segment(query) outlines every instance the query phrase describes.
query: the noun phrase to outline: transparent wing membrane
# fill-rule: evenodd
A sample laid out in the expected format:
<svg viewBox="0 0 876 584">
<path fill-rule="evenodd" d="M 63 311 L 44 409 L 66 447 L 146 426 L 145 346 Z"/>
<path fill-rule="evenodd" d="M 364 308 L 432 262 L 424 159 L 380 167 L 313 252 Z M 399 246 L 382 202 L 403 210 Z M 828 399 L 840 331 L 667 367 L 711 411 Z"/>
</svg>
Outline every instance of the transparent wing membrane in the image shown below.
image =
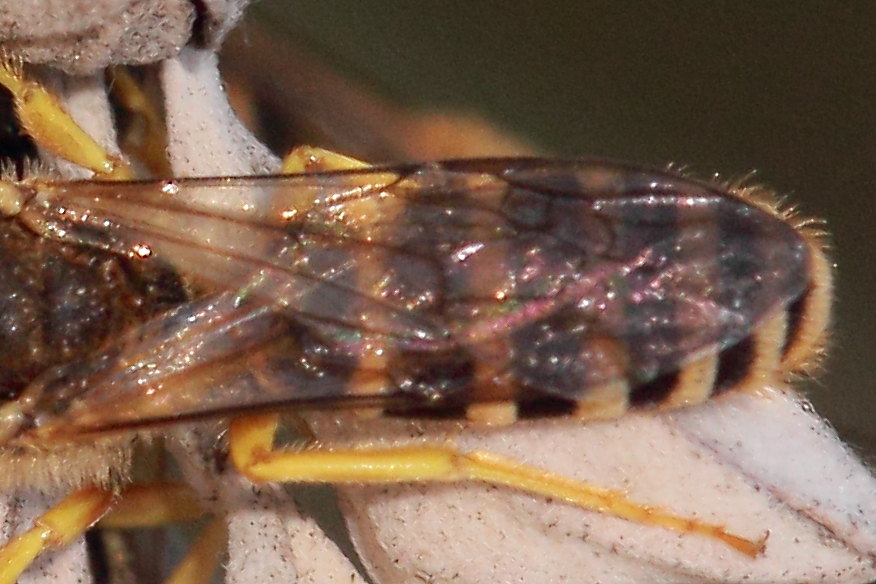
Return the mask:
<svg viewBox="0 0 876 584">
<path fill-rule="evenodd" d="M 577 401 L 596 389 L 620 380 L 635 388 L 742 341 L 764 322 L 801 297 L 809 284 L 810 246 L 795 228 L 774 214 L 729 193 L 671 174 L 608 162 L 514 159 L 464 161 L 287 176 L 189 179 L 146 183 L 38 183 L 19 218 L 42 235 L 172 266 L 190 286 L 195 298 L 168 318 L 161 317 L 128 334 L 129 348 L 110 347 L 98 360 L 100 372 L 63 373 L 46 385 L 69 396 L 70 412 L 108 400 L 116 405 L 135 399 L 138 406 L 118 419 L 91 412 L 71 422 L 71 427 L 93 428 L 251 408 L 380 403 L 403 409 L 451 408 L 482 400 L 538 400 L 540 395 Z M 57 385 L 85 385 L 96 388 L 78 395 Z"/>
</svg>

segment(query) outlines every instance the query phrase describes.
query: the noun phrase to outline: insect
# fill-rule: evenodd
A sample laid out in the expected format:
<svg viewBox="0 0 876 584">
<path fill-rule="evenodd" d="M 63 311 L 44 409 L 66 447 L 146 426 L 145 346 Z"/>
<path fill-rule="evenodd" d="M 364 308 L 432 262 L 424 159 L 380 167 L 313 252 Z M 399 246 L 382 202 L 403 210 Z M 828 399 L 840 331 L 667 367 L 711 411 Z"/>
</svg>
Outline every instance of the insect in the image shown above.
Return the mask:
<svg viewBox="0 0 876 584">
<path fill-rule="evenodd" d="M 678 407 L 803 369 L 821 343 L 828 320 L 829 272 L 818 232 L 762 200 L 750 199 L 667 172 L 599 160 L 484 159 L 262 177 L 229 177 L 138 182 L 68 182 L 29 180 L 3 183 L 0 200 L 4 215 L 4 282 L 20 287 L 4 294 L 10 355 L 4 368 L 3 454 L 8 464 L 32 466 L 29 477 L 6 473 L 8 483 L 70 480 L 64 462 L 76 453 L 78 481 L 106 485 L 123 480 L 131 435 L 190 420 L 251 414 L 232 426 L 231 457 L 253 480 L 381 481 L 482 479 L 557 497 L 623 514 L 629 503 L 616 493 L 600 498 L 591 490 L 487 456 L 439 448 L 360 452 L 355 464 L 338 471 L 319 466 L 335 453 L 297 453 L 275 457 L 271 449 L 274 421 L 261 412 L 314 408 L 377 408 L 392 416 L 460 416 L 481 422 L 509 423 L 522 416 L 572 415 L 587 419 L 621 416 L 631 407 Z M 641 521 L 711 535 L 750 554 L 762 546 L 712 526 L 633 505 Z M 50 326 L 34 326 L 33 313 L 42 314 Z M 244 201 L 217 208 L 216 200 Z"/>
<path fill-rule="evenodd" d="M 21 424 L 4 432 L 14 441 L 65 438 L 113 429 L 282 405 L 380 406 L 393 414 L 444 413 L 482 402 L 516 403 L 524 416 L 608 408 L 616 416 L 630 406 L 691 404 L 742 384 L 763 357 L 756 333 L 775 318 L 787 319 L 785 339 L 771 339 L 786 367 L 792 368 L 820 334 L 806 308 L 816 302 L 812 275 L 815 249 L 797 230 L 752 204 L 675 176 L 606 162 L 522 159 L 464 161 L 296 176 L 172 180 L 147 183 L 24 183 L 13 187 L 6 254 L 36 264 L 18 247 L 20 238 L 51 258 L 43 270 L 76 269 L 76 257 L 57 267 L 53 263 L 84 248 L 97 257 L 82 260 L 91 272 L 96 261 L 115 263 L 133 307 L 120 308 L 101 298 L 100 311 L 117 320 L 146 320 L 125 343 L 84 366 L 66 364 L 72 350 L 87 355 L 98 349 L 74 347 L 71 339 L 50 340 L 59 353 L 36 352 L 5 367 L 5 391 Z M 169 390 L 165 378 L 194 376 L 198 367 L 251 347 L 263 364 L 261 384 L 246 377 L 232 391 L 159 400 L 154 393 Z M 180 193 L 203 190 L 215 195 L 242 190 L 267 193 L 267 210 L 210 211 L 176 200 Z M 64 296 L 52 318 L 63 335 L 100 339 L 73 327 L 102 326 L 95 316 L 66 322 L 83 311 Z M 170 333 L 197 335 L 198 356 L 172 346 L 162 355 L 151 353 Z M 680 381 L 688 365 L 706 361 L 714 372 L 694 386 Z M 16 303 L 17 294 L 7 296 L 9 318 L 23 321 L 32 308 Z M 40 279 L 75 283 L 74 291 L 85 285 L 67 275 L 46 274 Z M 15 276 L 20 267 L 8 261 L 9 281 L 31 283 Z M 274 343 L 287 359 L 265 360 Z M 614 390 L 594 402 L 594 390 L 608 386 Z M 84 409 L 77 400 L 114 406 Z M 225 336 L 231 329 L 239 337 L 231 348 Z"/>
</svg>

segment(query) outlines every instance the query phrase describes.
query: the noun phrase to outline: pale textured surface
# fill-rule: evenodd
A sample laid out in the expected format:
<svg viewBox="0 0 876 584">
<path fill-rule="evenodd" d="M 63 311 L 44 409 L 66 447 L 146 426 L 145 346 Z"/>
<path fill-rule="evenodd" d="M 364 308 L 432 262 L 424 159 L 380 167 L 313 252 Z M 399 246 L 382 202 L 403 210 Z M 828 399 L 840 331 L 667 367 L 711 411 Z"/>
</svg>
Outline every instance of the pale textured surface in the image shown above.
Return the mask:
<svg viewBox="0 0 876 584">
<path fill-rule="evenodd" d="M 670 418 L 691 440 L 707 446 L 719 461 L 737 470 L 752 482 L 766 489 L 785 504 L 822 525 L 849 546 L 863 554 L 874 555 L 876 548 L 876 482 L 848 447 L 839 441 L 829 424 L 814 413 L 810 404 L 804 401 L 788 402 L 783 399 L 752 399 L 742 395 L 729 397 L 720 408 L 696 408 L 678 412 Z"/>
<path fill-rule="evenodd" d="M 233 113 L 225 95 L 219 73 L 217 56 L 209 51 L 186 49 L 177 57 L 162 64 L 161 75 L 167 116 L 168 156 L 175 176 L 241 175 L 267 172 L 278 168 L 280 162 L 245 129 Z M 217 206 L 228 201 L 216 201 Z"/>
<path fill-rule="evenodd" d="M 188 0 L 32 0 L 32 1 L 0 3 L 0 44 L 6 51 L 21 56 L 26 62 L 47 64 L 70 73 L 89 74 L 113 64 L 143 64 L 154 63 L 177 54 L 190 39 L 196 15 L 195 4 Z M 202 30 L 198 32 L 208 46 L 217 48 L 224 36 L 239 20 L 249 0 L 208 0 L 203 3 Z"/>
</svg>

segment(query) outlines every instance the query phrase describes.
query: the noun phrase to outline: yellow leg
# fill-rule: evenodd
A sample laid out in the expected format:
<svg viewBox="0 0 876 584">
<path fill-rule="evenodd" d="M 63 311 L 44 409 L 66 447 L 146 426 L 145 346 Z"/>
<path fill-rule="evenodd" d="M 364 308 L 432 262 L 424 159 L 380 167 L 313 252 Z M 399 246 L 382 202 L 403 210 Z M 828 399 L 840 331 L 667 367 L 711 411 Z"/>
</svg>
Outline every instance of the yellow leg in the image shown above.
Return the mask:
<svg viewBox="0 0 876 584">
<path fill-rule="evenodd" d="M 148 484 L 131 486 L 124 490 L 113 510 L 100 521 L 99 527 L 106 528 L 126 529 L 138 527 L 156 527 L 170 523 L 196 520 L 204 516 L 205 511 L 201 506 L 194 491 L 185 484 L 156 482 Z M 211 580 L 225 545 L 226 533 L 224 517 L 212 520 L 203 530 L 186 555 L 164 584 L 205 584 Z"/>
<path fill-rule="evenodd" d="M 359 168 L 367 168 L 368 164 L 357 159 L 321 148 L 308 146 L 301 146 L 292 150 L 284 157 L 281 172 L 287 174 L 296 174 L 310 172 L 354 169 Z"/>
<path fill-rule="evenodd" d="M 285 482 L 372 483 L 479 481 L 507 487 L 536 495 L 559 499 L 580 507 L 616 516 L 646 525 L 656 526 L 684 533 L 698 534 L 716 539 L 753 558 L 763 550 L 765 539 L 754 541 L 727 532 L 723 527 L 684 517 L 632 501 L 619 491 L 605 489 L 577 481 L 484 451 L 462 452 L 452 445 L 336 450 L 274 451 L 273 441 L 278 422 L 278 415 L 266 414 L 235 419 L 231 424 L 230 441 L 231 459 L 240 472 L 254 482 L 281 481 Z"/>
<path fill-rule="evenodd" d="M 38 83 L 25 78 L 21 64 L 10 58 L 0 59 L 0 83 L 11 92 L 20 122 L 29 135 L 42 147 L 64 159 L 91 170 L 102 179 L 121 180 L 132 178 L 130 168 L 122 159 L 111 155 L 83 130 L 79 126 L 63 108 L 54 96 Z"/>
<path fill-rule="evenodd" d="M 154 102 L 146 93 L 124 66 L 117 66 L 110 69 L 110 86 L 113 97 L 130 118 L 130 122 L 122 138 L 123 150 L 148 167 L 154 175 L 166 177 L 172 176 L 172 170 L 166 154 L 167 146 L 167 135 L 164 122 Z"/>
<path fill-rule="evenodd" d="M 38 518 L 31 529 L 15 537 L 0 549 L 0 584 L 13 584 L 24 570 L 45 550 L 63 547 L 82 534 L 108 511 L 113 501 L 113 493 L 97 488 L 87 488 L 75 492 Z"/>
<path fill-rule="evenodd" d="M 206 584 L 211 581 L 217 567 L 226 543 L 227 535 L 224 518 L 217 518 L 210 522 L 204 529 L 189 551 L 164 584 Z"/>
<path fill-rule="evenodd" d="M 109 491 L 95 487 L 79 490 L 70 495 L 37 519 L 31 529 L 15 537 L 0 548 L 0 584 L 13 584 L 21 574 L 42 552 L 63 547 L 81 535 L 90 527 L 99 521 L 101 527 L 117 528 L 152 527 L 172 522 L 194 520 L 204 515 L 204 510 L 200 506 L 194 493 L 184 485 L 164 483 L 128 487 L 119 497 Z M 214 534 L 201 537 L 217 538 Z M 178 581 L 188 584 L 188 580 Z M 215 560 L 216 554 L 210 556 Z"/>
<path fill-rule="evenodd" d="M 186 485 L 175 483 L 150 483 L 143 485 L 134 485 L 125 489 L 111 511 L 99 523 L 99 527 L 125 529 L 140 527 L 156 527 L 170 523 L 196 520 L 206 514 L 193 490 Z"/>
</svg>

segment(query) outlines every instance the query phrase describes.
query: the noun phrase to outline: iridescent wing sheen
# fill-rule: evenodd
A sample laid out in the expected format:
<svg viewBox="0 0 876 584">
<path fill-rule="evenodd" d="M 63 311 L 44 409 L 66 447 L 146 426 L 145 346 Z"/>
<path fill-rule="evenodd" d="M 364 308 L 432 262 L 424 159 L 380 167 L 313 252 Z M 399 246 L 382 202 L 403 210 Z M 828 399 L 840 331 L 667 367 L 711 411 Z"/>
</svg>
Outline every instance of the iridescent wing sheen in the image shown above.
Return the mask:
<svg viewBox="0 0 876 584">
<path fill-rule="evenodd" d="M 141 420 L 263 407 L 351 402 L 417 409 L 454 407 L 478 400 L 556 398 L 575 400 L 594 388 L 622 378 L 635 387 L 739 342 L 763 321 L 805 294 L 810 260 L 807 243 L 794 228 L 768 211 L 713 187 L 672 174 L 609 162 L 510 159 L 461 161 L 293 176 L 172 180 L 161 183 L 73 183 L 43 187 L 20 215 L 35 230 L 53 237 L 173 264 L 202 298 L 181 308 L 182 320 L 195 314 L 210 325 L 190 333 L 198 365 L 187 365 L 179 350 L 144 358 L 165 375 L 145 399 L 142 375 L 120 365 L 103 367 L 118 374 L 106 383 L 94 383 L 95 372 L 79 374 L 92 380 L 92 390 L 76 399 L 90 406 L 100 394 L 118 405 L 138 395 Z M 201 375 L 213 347 L 218 347 L 210 390 L 179 391 L 180 379 Z M 231 360 L 228 340 L 234 333 L 248 338 L 241 357 Z M 260 370 L 233 384 L 232 362 L 254 369 L 258 357 Z M 145 325 L 169 337 L 167 321 Z M 95 425 L 136 423 L 100 420 Z"/>
</svg>

